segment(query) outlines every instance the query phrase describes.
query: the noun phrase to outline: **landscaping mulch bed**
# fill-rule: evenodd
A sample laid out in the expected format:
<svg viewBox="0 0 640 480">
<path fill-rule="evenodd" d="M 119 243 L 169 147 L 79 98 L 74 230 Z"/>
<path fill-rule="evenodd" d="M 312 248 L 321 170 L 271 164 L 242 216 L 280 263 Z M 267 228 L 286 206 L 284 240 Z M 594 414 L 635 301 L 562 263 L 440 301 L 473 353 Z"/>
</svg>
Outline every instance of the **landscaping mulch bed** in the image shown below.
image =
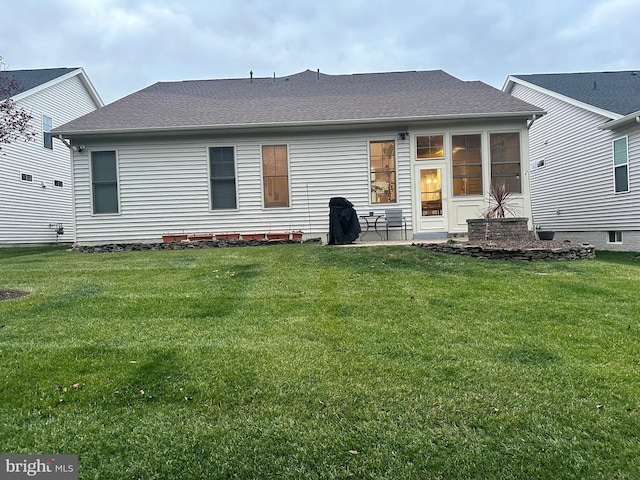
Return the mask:
<svg viewBox="0 0 640 480">
<path fill-rule="evenodd" d="M 14 298 L 18 298 L 30 294 L 27 292 L 15 290 L 8 290 L 0 289 L 0 301 Z"/>
</svg>

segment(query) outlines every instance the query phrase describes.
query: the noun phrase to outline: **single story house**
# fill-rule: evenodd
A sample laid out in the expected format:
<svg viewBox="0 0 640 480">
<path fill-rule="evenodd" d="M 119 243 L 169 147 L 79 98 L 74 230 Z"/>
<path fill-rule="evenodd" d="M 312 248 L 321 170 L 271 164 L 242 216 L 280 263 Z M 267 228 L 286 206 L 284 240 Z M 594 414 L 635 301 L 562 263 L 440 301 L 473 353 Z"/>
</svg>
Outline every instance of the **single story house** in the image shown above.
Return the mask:
<svg viewBox="0 0 640 480">
<path fill-rule="evenodd" d="M 640 71 L 630 71 L 511 75 L 506 80 L 503 91 L 515 97 L 542 107 L 548 113 L 533 124 L 530 130 L 530 184 L 533 217 L 536 225 L 555 232 L 555 239 L 590 243 L 598 249 L 640 251 Z"/>
<path fill-rule="evenodd" d="M 54 134 L 72 145 L 76 244 L 159 241 L 163 233 L 200 233 L 304 231 L 305 236 L 326 238 L 329 228 L 329 199 L 343 196 L 353 203 L 359 215 L 383 215 L 387 209 L 401 209 L 410 238 L 429 238 L 466 233 L 466 218 L 476 218 L 487 204 L 490 183 L 503 182 L 513 194 L 522 216 L 530 217 L 528 182 L 528 124 L 545 112 L 541 109 L 478 81 L 462 81 L 440 70 L 343 75 L 330 75 L 308 70 L 291 76 L 188 81 L 157 83 L 53 130 Z M 403 234 L 402 228 L 390 232 L 396 237 Z M 384 217 L 378 228 L 384 230 Z"/>
<path fill-rule="evenodd" d="M 72 242 L 74 238 L 71 170 L 69 149 L 61 143 L 53 140 L 50 130 L 104 106 L 103 102 L 82 68 L 50 68 L 27 70 L 0 70 L 0 102 L 10 100 L 31 115 L 30 128 L 35 135 L 32 141 L 19 140 L 0 145 L 0 226 L 0 246 L 23 244 L 36 244 L 53 243 L 57 241 Z"/>
</svg>

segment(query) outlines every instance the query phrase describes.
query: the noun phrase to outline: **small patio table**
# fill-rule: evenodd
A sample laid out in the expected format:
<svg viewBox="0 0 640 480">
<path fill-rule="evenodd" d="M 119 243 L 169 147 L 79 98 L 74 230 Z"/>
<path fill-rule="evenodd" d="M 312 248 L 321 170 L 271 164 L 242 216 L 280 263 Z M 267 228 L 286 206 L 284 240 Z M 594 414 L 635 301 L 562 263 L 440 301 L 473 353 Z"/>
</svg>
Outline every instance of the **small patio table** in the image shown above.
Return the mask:
<svg viewBox="0 0 640 480">
<path fill-rule="evenodd" d="M 366 233 L 370 231 L 371 227 L 373 226 L 375 232 L 379 237 L 381 241 L 384 240 L 383 236 L 378 229 L 378 223 L 379 219 L 385 215 L 360 215 L 359 217 L 365 220 L 366 224 L 366 228 L 360 236 L 362 238 Z"/>
</svg>

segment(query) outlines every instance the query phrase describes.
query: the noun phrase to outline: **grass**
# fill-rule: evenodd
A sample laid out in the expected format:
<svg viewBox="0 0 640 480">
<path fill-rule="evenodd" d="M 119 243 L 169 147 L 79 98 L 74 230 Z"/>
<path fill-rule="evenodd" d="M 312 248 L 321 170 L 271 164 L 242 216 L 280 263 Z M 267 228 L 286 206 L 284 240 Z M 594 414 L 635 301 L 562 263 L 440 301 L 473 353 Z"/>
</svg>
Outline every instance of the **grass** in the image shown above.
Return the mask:
<svg viewBox="0 0 640 480">
<path fill-rule="evenodd" d="M 79 454 L 81 479 L 337 478 L 382 479 L 546 479 L 637 478 L 640 467 L 640 306 L 637 295 L 640 267 L 637 254 L 601 252 L 593 262 L 525 263 L 492 262 L 432 253 L 411 247 L 336 248 L 307 245 L 287 245 L 271 247 L 78 255 L 63 248 L 0 249 L 0 288 L 30 291 L 30 296 L 0 302 L 0 453 Z"/>
</svg>

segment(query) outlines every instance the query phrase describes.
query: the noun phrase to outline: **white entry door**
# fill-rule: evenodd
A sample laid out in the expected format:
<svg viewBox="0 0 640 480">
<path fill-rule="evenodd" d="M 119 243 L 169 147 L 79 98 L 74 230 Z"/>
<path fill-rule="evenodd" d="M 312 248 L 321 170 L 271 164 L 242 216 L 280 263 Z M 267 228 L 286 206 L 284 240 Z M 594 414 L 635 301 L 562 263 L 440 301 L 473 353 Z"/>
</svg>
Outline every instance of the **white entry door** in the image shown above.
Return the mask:
<svg viewBox="0 0 640 480">
<path fill-rule="evenodd" d="M 416 167 L 415 184 L 414 187 L 417 190 L 415 210 L 417 213 L 417 233 L 439 233 L 447 231 L 447 216 L 446 212 L 447 204 L 447 181 L 446 164 L 443 162 L 435 162 L 431 161 L 427 164 L 423 164 Z"/>
</svg>

